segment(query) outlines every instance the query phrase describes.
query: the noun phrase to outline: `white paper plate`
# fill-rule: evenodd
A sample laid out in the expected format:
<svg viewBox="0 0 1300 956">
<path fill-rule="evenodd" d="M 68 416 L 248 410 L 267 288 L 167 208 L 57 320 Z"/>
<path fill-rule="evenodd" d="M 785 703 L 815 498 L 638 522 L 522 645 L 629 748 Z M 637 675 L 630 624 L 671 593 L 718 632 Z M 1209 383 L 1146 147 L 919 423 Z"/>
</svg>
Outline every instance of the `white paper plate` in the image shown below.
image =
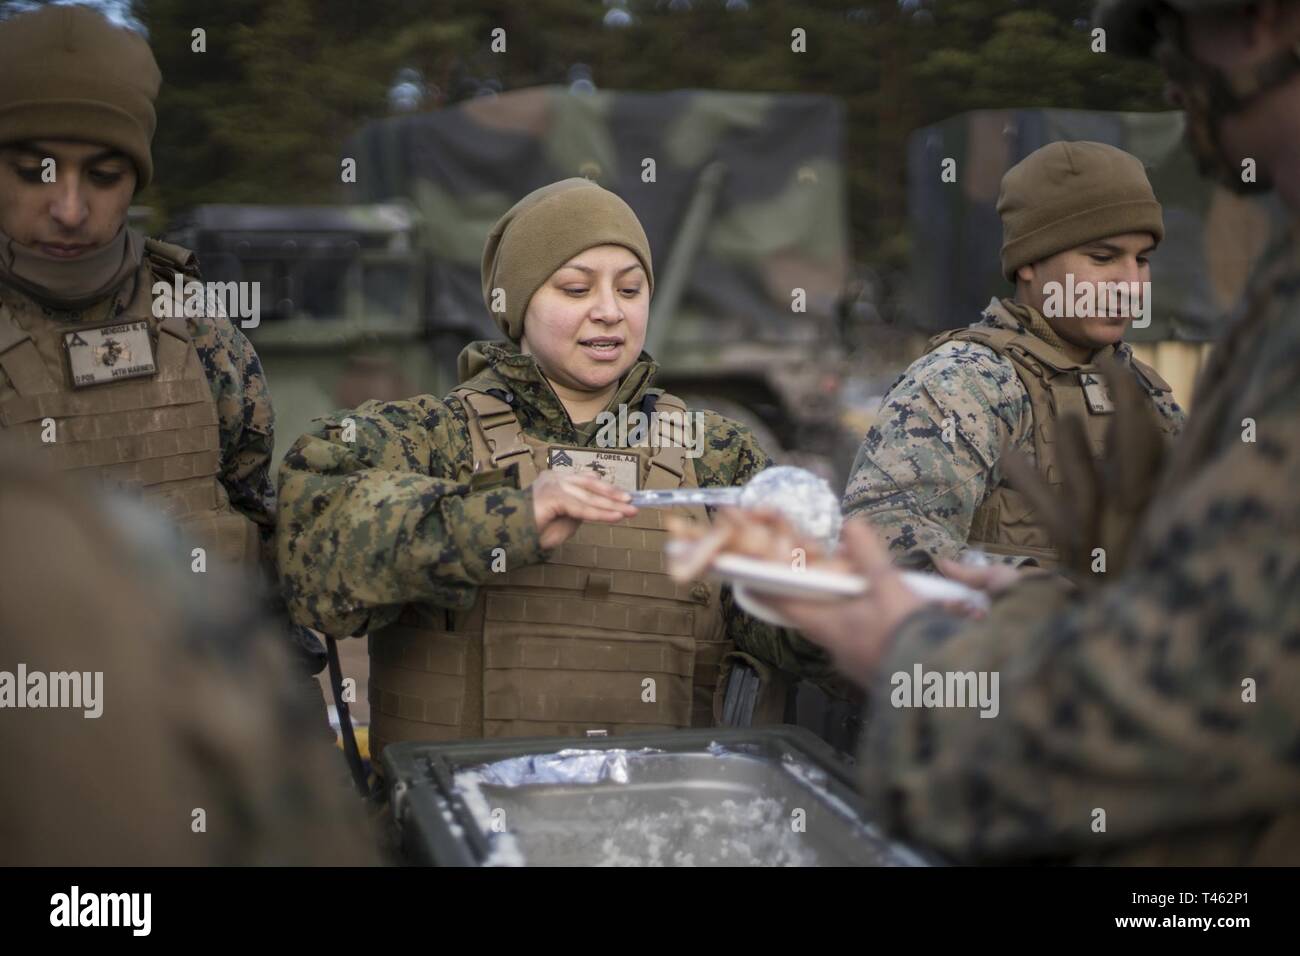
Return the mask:
<svg viewBox="0 0 1300 956">
<path fill-rule="evenodd" d="M 719 577 L 730 582 L 738 605 L 752 616 L 781 627 L 791 627 L 790 623 L 760 601 L 766 595 L 797 597 L 808 601 L 836 601 L 865 594 L 868 586 L 867 580 L 856 575 L 812 569 L 799 570 L 778 562 L 770 562 L 737 555 L 721 555 L 714 562 L 713 571 Z M 937 575 L 903 571 L 903 579 L 923 600 L 965 603 L 979 609 L 987 609 L 989 602 L 986 594 Z"/>
<path fill-rule="evenodd" d="M 798 569 L 780 562 L 766 561 L 734 554 L 722 554 L 714 560 L 713 571 L 720 577 L 742 586 L 753 585 L 755 591 L 784 596 L 794 596 L 812 600 L 821 599 L 838 599 L 866 593 L 867 581 L 859 576 L 810 568 Z"/>
</svg>

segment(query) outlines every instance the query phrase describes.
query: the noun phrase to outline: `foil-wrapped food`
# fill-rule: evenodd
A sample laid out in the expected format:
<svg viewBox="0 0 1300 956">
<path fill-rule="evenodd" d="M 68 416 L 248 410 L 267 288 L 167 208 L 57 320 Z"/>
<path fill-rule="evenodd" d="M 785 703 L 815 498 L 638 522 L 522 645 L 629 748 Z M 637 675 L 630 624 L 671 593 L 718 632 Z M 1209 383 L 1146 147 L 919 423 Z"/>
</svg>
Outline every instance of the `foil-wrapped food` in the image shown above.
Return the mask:
<svg viewBox="0 0 1300 956">
<path fill-rule="evenodd" d="M 749 613 L 779 626 L 790 626 L 775 610 L 755 600 L 749 591 L 833 601 L 863 594 L 870 584 L 835 551 L 841 524 L 839 504 L 824 481 L 798 469 L 773 469 L 762 473 L 742 490 L 742 495 L 758 486 L 746 507 L 720 510 L 709 527 L 672 515 L 666 522 L 671 538 L 666 550 L 669 574 L 679 582 L 691 582 L 714 572 L 732 582 L 737 602 Z M 920 598 L 983 612 L 990 605 L 988 595 L 938 575 L 904 571 L 903 580 Z M 780 471 L 799 472 L 820 483 L 826 493 L 802 476 L 776 475 L 761 484 L 762 477 Z"/>
<path fill-rule="evenodd" d="M 631 503 L 639 507 L 666 507 L 701 504 L 714 507 L 732 506 L 754 511 L 777 511 L 806 537 L 816 540 L 830 550 L 837 542 L 842 522 L 839 497 L 835 494 L 826 480 L 804 469 L 792 466 L 776 466 L 762 471 L 743 487 L 654 490 L 634 491 Z"/>
</svg>

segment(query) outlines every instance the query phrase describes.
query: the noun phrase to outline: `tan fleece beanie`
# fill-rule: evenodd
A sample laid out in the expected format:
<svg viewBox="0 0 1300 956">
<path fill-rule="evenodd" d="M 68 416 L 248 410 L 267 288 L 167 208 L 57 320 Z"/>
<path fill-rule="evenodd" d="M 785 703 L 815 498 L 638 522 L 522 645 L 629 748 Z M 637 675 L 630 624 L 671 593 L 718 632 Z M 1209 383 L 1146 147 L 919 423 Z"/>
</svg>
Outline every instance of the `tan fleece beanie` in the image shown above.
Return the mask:
<svg viewBox="0 0 1300 956">
<path fill-rule="evenodd" d="M 1149 232 L 1160 243 L 1164 235 L 1162 212 L 1140 160 L 1123 150 L 1099 142 L 1053 142 L 1032 153 L 1004 174 L 996 208 L 1003 221 L 1002 271 L 1014 283 L 1016 269 L 1089 242 L 1130 232 Z"/>
<path fill-rule="evenodd" d="M 60 139 L 99 143 L 121 151 L 133 161 L 137 171 L 137 190 L 145 188 L 153 174 L 150 146 L 156 123 L 154 104 L 162 77 L 146 40 L 136 33 L 114 25 L 95 10 L 80 6 L 51 5 L 0 22 L 0 145 L 40 139 Z"/>
<path fill-rule="evenodd" d="M 608 243 L 625 247 L 637 256 L 646 273 L 649 293 L 653 293 L 653 277 L 649 242 L 633 210 L 617 195 L 584 178 L 570 178 L 539 188 L 519 201 L 494 224 L 484 249 L 481 271 L 483 299 L 494 319 L 511 341 L 519 341 L 523 334 L 524 314 L 532 296 L 560 266 L 583 250 Z M 504 311 L 493 311 L 495 289 L 504 290 Z"/>
</svg>

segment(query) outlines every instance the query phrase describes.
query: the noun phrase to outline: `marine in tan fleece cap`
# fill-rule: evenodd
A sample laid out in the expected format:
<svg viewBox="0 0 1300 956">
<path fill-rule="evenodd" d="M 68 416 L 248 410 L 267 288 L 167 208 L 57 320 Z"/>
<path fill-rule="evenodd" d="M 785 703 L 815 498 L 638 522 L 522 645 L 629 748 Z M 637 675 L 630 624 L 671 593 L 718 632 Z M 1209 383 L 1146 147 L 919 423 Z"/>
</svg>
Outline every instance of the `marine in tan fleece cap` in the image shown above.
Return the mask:
<svg viewBox="0 0 1300 956">
<path fill-rule="evenodd" d="M 100 143 L 121 151 L 132 160 L 138 173 L 137 191 L 148 185 L 154 173 L 150 147 L 156 124 L 155 102 L 162 78 L 147 41 L 138 34 L 110 23 L 102 14 L 85 6 L 51 5 L 0 22 L 0 145 L 39 139 L 58 139 Z"/>
<path fill-rule="evenodd" d="M 649 293 L 653 294 L 653 276 L 649 241 L 633 210 L 617 195 L 584 178 L 568 178 L 537 189 L 519 201 L 497 221 L 490 232 L 483 254 L 481 273 L 484 301 L 497 323 L 512 342 L 518 342 L 523 334 L 524 316 L 531 297 L 556 270 L 575 255 L 595 246 L 610 244 L 623 246 L 635 254 L 646 272 Z"/>
<path fill-rule="evenodd" d="M 1154 450 L 1181 427 L 1183 415 L 1164 380 L 1134 357 L 1122 338 L 1134 319 L 1149 312 L 1150 252 L 1164 236 L 1161 210 L 1139 159 L 1113 147 L 1095 142 L 1056 142 L 1033 152 L 1005 174 L 997 207 L 1004 225 L 1002 273 L 1016 285 L 1014 295 L 992 299 L 974 324 L 937 335 L 881 401 L 891 414 L 879 417 L 860 446 L 844 498 L 845 514 L 866 516 L 898 561 L 924 568 L 976 548 L 1006 563 L 1058 567 L 1063 560 L 1061 537 L 1022 489 L 1025 469 L 1013 480 L 1009 452 L 1032 465 L 1050 493 L 1076 504 L 1082 516 L 1096 503 L 1062 491 L 1065 473 L 1082 474 L 1078 456 L 1086 452 L 1102 462 L 1116 430 L 1108 376 L 1118 365 L 1138 381 L 1141 390 L 1124 389 L 1127 419 L 1138 424 L 1132 445 Z M 1091 528 L 1091 517 L 1072 522 Z"/>
<path fill-rule="evenodd" d="M 1003 222 L 1002 272 L 1012 282 L 1018 267 L 1042 260 L 1055 254 L 1102 238 L 1127 233 L 1150 233 L 1158 244 L 1164 237 L 1162 213 L 1140 159 L 1111 145 L 1088 141 L 1068 142 L 1054 142 L 1034 151 L 1004 175 L 996 208 Z"/>
</svg>

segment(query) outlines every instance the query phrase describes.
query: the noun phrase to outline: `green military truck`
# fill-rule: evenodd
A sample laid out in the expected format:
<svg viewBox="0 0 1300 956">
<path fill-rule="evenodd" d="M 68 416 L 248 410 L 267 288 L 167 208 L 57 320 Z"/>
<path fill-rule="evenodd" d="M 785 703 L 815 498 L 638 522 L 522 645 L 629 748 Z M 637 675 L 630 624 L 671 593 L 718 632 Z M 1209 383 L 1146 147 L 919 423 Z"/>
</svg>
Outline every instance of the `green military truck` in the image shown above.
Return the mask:
<svg viewBox="0 0 1300 956">
<path fill-rule="evenodd" d="M 259 282 L 261 313 L 255 326 L 244 330 L 258 351 L 268 377 L 276 413 L 277 450 L 281 455 L 317 416 L 370 399 L 396 399 L 436 389 L 440 381 L 436 358 L 429 346 L 425 298 L 427 258 L 417 246 L 418 216 L 407 204 L 391 203 L 359 206 L 204 205 L 189 210 L 168 233 L 169 239 L 197 252 L 205 280 Z"/>
</svg>

